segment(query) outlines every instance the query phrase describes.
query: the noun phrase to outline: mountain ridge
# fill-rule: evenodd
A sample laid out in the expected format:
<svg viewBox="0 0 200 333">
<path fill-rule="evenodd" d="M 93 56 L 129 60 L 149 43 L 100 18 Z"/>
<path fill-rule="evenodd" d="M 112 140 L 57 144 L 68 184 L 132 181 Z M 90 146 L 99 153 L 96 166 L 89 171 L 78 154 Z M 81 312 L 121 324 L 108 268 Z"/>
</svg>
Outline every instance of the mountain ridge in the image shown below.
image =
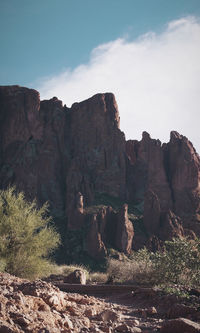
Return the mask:
<svg viewBox="0 0 200 333">
<path fill-rule="evenodd" d="M 125 140 L 125 135 L 119 128 L 120 119 L 116 100 L 112 93 L 99 94 L 79 103 L 75 103 L 68 109 L 56 96 L 49 100 L 40 101 L 39 94 L 36 90 L 18 86 L 0 86 L 0 188 L 16 185 L 17 190 L 24 192 L 28 201 L 36 198 L 39 205 L 49 201 L 50 211 L 63 238 L 62 260 L 78 260 L 86 256 L 99 260 L 105 257 L 111 247 L 128 254 L 131 250 L 147 246 L 153 250 L 159 248 L 164 240 L 177 236 L 189 235 L 191 237 L 200 236 L 200 158 L 190 141 L 176 131 L 172 131 L 169 143 L 162 144 L 159 140 L 152 139 L 147 132 L 143 132 L 142 140 Z"/>
</svg>

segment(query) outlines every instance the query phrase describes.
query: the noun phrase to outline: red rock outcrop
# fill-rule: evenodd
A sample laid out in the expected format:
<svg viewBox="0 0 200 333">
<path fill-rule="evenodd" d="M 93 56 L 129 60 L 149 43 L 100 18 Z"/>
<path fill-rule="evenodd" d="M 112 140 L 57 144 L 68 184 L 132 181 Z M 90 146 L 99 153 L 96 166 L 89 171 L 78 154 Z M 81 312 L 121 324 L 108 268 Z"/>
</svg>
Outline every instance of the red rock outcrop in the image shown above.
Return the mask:
<svg viewBox="0 0 200 333">
<path fill-rule="evenodd" d="M 83 102 L 73 104 L 70 113 L 69 141 L 70 149 L 70 156 L 71 160 L 66 179 L 67 192 L 66 201 L 67 210 L 79 190 L 83 194 L 86 205 L 90 205 L 94 199 L 94 192 L 104 192 L 117 197 L 125 197 L 125 161 L 124 157 L 125 149 L 125 139 L 124 135 L 119 129 L 119 115 L 114 95 L 110 94 L 98 94 Z"/>
<path fill-rule="evenodd" d="M 131 253 L 134 233 L 133 224 L 128 218 L 128 206 L 126 203 L 116 214 L 111 207 L 103 207 L 96 213 L 89 215 L 89 225 L 88 222 L 88 213 L 85 214 L 85 222 L 88 226 L 87 230 L 86 245 L 86 251 L 94 258 L 99 259 L 103 259 L 107 253 L 106 247 L 107 245 L 111 246 L 116 249 L 127 254 Z"/>
<path fill-rule="evenodd" d="M 177 236 L 190 235 L 192 237 L 193 232 L 200 236 L 199 212 L 200 214 L 200 159 L 193 146 L 187 138 L 175 132 L 171 132 L 171 138 L 169 143 L 161 145 L 160 141 L 151 139 L 148 133 L 144 132 L 141 142 L 129 140 L 126 145 L 126 149 L 128 158 L 128 179 L 127 183 L 129 198 L 134 201 L 139 203 L 144 201 L 144 226 L 146 231 L 151 239 L 164 240 Z M 143 242 L 145 245 L 145 238 Z"/>
<path fill-rule="evenodd" d="M 170 185 L 169 185 L 165 169 L 164 153 L 162 147 L 160 140 L 151 139 L 149 134 L 147 132 L 143 132 L 143 136 L 141 142 L 135 141 L 127 141 L 127 153 L 131 166 L 130 170 L 129 168 L 128 181 L 129 195 L 131 200 L 135 201 L 144 200 L 144 193 L 149 189 L 155 193 L 159 197 L 160 201 L 161 210 L 165 210 L 171 208 L 172 204 Z"/>
<path fill-rule="evenodd" d="M 185 234 L 200 235 L 200 158 L 189 140 L 176 132 L 172 132 L 170 142 L 162 145 L 160 141 L 151 139 L 148 133 L 144 132 L 141 141 L 133 140 L 125 141 L 125 137 L 119 128 L 119 114 L 114 95 L 110 93 L 98 94 L 83 102 L 73 104 L 71 108 L 64 106 L 56 97 L 40 102 L 39 94 L 36 90 L 15 86 L 0 87 L 0 188 L 5 188 L 10 185 L 15 185 L 18 190 L 23 190 L 28 199 L 37 198 L 39 206 L 48 200 L 50 206 L 50 210 L 66 244 L 65 238 L 73 233 L 86 228 L 88 222 L 90 226 L 86 233 L 86 238 L 82 239 L 83 251 L 86 243 L 86 252 L 91 254 L 95 257 L 103 257 L 106 253 L 106 246 L 112 246 L 129 254 L 132 245 L 143 246 L 151 240 L 156 244 L 171 237 Z M 135 214 L 144 215 L 144 219 L 139 228 L 143 231 L 138 234 L 138 227 L 133 233 L 134 220 L 130 223 L 127 209 L 119 210 L 127 202 Z M 116 209 L 115 201 L 118 200 L 117 207 L 118 213 L 111 208 L 103 208 L 96 216 L 87 213 L 84 207 L 95 205 L 100 194 L 103 198 L 100 203 L 107 207 L 111 206 Z M 107 200 L 104 194 L 112 200 Z"/>
<path fill-rule="evenodd" d="M 173 200 L 173 209 L 176 214 L 182 218 L 185 228 L 192 230 L 200 236 L 200 219 L 199 215 L 200 211 L 200 158 L 193 146 L 191 142 L 185 137 L 173 131 L 171 134 L 170 142 L 167 145 L 166 149 L 166 153 L 168 157 L 169 179 L 172 190 Z"/>
<path fill-rule="evenodd" d="M 124 252 L 126 254 L 130 254 L 130 253 L 132 249 L 132 245 L 134 233 L 133 225 L 131 221 L 128 218 L 128 206 L 126 203 L 120 210 L 117 217 L 116 230 L 116 238 L 115 240 L 116 248 L 122 252 Z"/>
<path fill-rule="evenodd" d="M 154 235 L 155 236 L 162 241 L 174 238 L 175 237 L 184 236 L 184 232 L 181 219 L 177 216 L 170 210 L 162 211 L 160 206 L 160 202 L 156 194 L 149 190 L 145 195 L 144 206 L 144 225 L 146 230 L 150 236 Z"/>
<path fill-rule="evenodd" d="M 96 214 L 92 214 L 94 215 L 91 215 L 90 223 L 88 229 L 88 233 L 86 239 L 86 249 L 87 253 L 91 255 L 91 257 L 95 258 L 96 259 L 102 259 L 106 256 L 107 252 L 104 242 L 102 240 L 102 236 L 99 229 L 98 219 L 98 215 Z"/>
<path fill-rule="evenodd" d="M 177 214 L 181 216 L 192 214 L 200 210 L 200 203 L 199 199 L 200 193 L 200 157 L 196 152 L 191 142 L 185 137 L 181 135 L 174 131 L 172 131 L 170 141 L 168 145 L 168 150 L 170 181 L 173 192 L 174 204 L 174 209 Z"/>
<path fill-rule="evenodd" d="M 147 232 L 151 235 L 157 233 L 158 230 L 160 226 L 160 218 L 161 212 L 160 203 L 158 197 L 153 191 L 149 190 L 145 193 L 144 204 L 144 225 Z"/>
</svg>

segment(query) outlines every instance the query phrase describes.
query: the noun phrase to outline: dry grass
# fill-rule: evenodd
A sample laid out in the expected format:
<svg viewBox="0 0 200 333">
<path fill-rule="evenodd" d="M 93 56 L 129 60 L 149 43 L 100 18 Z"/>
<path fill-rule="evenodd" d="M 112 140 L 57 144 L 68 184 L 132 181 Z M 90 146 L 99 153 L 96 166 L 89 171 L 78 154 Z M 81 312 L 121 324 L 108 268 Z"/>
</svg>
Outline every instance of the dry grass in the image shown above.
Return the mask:
<svg viewBox="0 0 200 333">
<path fill-rule="evenodd" d="M 83 271 L 86 273 L 86 278 L 88 282 L 104 283 L 107 281 L 108 275 L 107 273 L 97 272 L 89 272 L 87 268 L 85 266 L 81 265 L 57 265 L 55 264 L 52 269 L 51 274 L 59 275 L 63 275 L 66 276 L 78 269 L 82 270 Z"/>
<path fill-rule="evenodd" d="M 118 283 L 133 284 L 148 285 L 153 283 L 154 281 L 153 267 L 152 267 L 151 263 L 147 263 L 142 261 L 138 261 L 132 260 L 121 261 L 113 259 L 110 259 L 108 263 L 108 269 L 107 271 L 109 276 L 113 276 L 114 282 Z"/>
<path fill-rule="evenodd" d="M 108 275 L 107 273 L 97 272 L 91 272 L 89 275 L 89 282 L 91 282 L 102 283 L 102 284 L 106 283 L 107 279 L 108 279 Z"/>
<path fill-rule="evenodd" d="M 55 264 L 52 269 L 51 275 L 52 274 L 59 275 L 63 275 L 67 276 L 68 275 L 74 271 L 78 269 L 83 271 L 87 274 L 86 275 L 87 280 L 89 277 L 89 272 L 85 266 L 81 265 L 57 265 Z"/>
</svg>

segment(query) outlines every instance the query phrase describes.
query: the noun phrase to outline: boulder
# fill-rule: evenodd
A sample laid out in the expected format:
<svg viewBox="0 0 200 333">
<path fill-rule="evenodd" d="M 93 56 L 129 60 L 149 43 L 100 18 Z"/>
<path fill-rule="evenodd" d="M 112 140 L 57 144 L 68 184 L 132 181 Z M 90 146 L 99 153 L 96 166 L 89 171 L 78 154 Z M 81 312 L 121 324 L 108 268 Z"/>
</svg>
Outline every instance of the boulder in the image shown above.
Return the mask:
<svg viewBox="0 0 200 333">
<path fill-rule="evenodd" d="M 86 283 L 86 273 L 82 270 L 80 270 L 78 269 L 74 271 L 64 278 L 64 283 L 76 284 L 80 284 L 85 285 Z"/>
<path fill-rule="evenodd" d="M 125 323 L 124 323 L 122 324 L 121 324 L 116 327 L 115 326 L 115 331 L 121 333 L 119 332 L 124 333 L 139 333 L 143 331 L 139 328 L 135 327 L 131 327 L 129 326 Z"/>
<path fill-rule="evenodd" d="M 120 320 L 120 318 L 119 314 L 114 311 L 110 310 L 105 310 L 98 315 L 98 320 L 105 322 L 110 322 L 108 321 L 114 322 Z"/>
<path fill-rule="evenodd" d="M 188 319 L 182 318 L 177 318 L 179 319 L 174 319 L 166 321 L 162 324 L 160 331 L 160 333 L 173 333 L 171 332 L 182 333 L 186 332 L 189 333 L 199 333 L 200 331 L 200 324 L 194 322 Z"/>
<path fill-rule="evenodd" d="M 184 318 L 188 316 L 189 315 L 194 314 L 198 311 L 197 310 L 194 306 L 190 306 L 182 304 L 173 304 L 168 311 L 168 318 L 172 319 L 180 317 L 184 317 Z"/>
</svg>

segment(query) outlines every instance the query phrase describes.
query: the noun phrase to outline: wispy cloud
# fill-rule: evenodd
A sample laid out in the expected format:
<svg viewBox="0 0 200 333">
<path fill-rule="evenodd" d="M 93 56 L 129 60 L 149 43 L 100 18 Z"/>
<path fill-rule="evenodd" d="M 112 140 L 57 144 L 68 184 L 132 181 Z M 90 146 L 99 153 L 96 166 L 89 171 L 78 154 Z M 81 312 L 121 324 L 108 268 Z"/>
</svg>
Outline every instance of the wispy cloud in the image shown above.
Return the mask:
<svg viewBox="0 0 200 333">
<path fill-rule="evenodd" d="M 149 32 L 136 40 L 120 39 L 101 45 L 92 50 L 90 60 L 87 64 L 83 64 L 72 70 L 68 69 L 56 76 L 41 80 L 37 87 L 41 94 L 42 99 L 50 98 L 56 96 L 63 100 L 68 106 L 75 102 L 86 99 L 99 92 L 113 92 L 117 98 L 121 120 L 121 128 L 125 133 L 127 138 L 140 139 L 142 131 L 147 130 L 153 138 L 158 138 L 163 142 L 168 141 L 170 130 L 176 130 L 188 137 L 194 144 L 197 150 L 200 150 L 200 76 L 200 21 L 193 17 L 186 17 L 169 23 L 160 34 Z"/>
</svg>

